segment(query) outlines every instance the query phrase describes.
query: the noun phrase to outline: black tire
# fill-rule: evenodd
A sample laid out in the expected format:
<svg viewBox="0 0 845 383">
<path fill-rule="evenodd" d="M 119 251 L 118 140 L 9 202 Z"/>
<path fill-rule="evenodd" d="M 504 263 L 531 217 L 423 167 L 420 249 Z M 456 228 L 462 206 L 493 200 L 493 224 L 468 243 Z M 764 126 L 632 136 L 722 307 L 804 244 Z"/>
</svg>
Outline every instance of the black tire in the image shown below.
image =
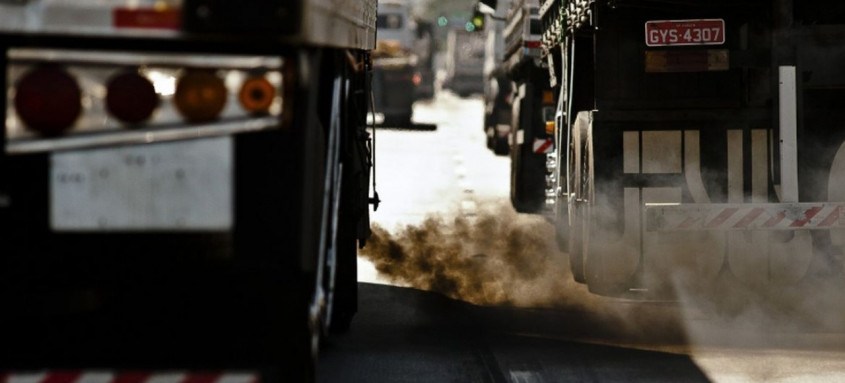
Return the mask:
<svg viewBox="0 0 845 383">
<path fill-rule="evenodd" d="M 509 154 L 510 150 L 507 137 L 500 137 L 496 135 L 492 138 L 493 142 L 493 151 L 495 155 L 501 156 L 505 156 Z"/>
<path fill-rule="evenodd" d="M 412 126 L 412 112 L 408 111 L 410 112 L 405 113 L 389 114 L 384 116 L 384 121 L 381 125 L 388 127 L 407 128 Z"/>
<path fill-rule="evenodd" d="M 343 127 L 341 147 L 342 181 L 336 243 L 336 264 L 333 305 L 331 312 L 329 333 L 342 333 L 348 331 L 358 308 L 357 256 L 358 238 L 367 239 L 369 228 L 369 181 L 368 152 L 366 141 L 366 114 L 362 113 L 369 101 L 366 90 L 366 74 L 358 76 L 352 74 L 350 83 L 352 87 L 348 92 L 343 115 Z"/>
<path fill-rule="evenodd" d="M 348 331 L 358 308 L 357 256 L 357 248 L 356 241 L 342 231 L 338 242 L 337 265 L 337 269 L 335 278 L 334 299 L 330 324 L 330 332 L 335 333 L 343 333 Z M 351 230 L 344 230 L 348 233 Z"/>
<path fill-rule="evenodd" d="M 572 128 L 572 147 L 569 152 L 570 158 L 571 189 L 575 195 L 571 210 L 573 216 L 571 218 L 572 225 L 569 229 L 568 250 L 571 270 L 575 281 L 581 283 L 587 283 L 586 268 L 590 230 L 590 204 L 593 198 L 592 171 L 592 149 L 588 127 L 575 123 Z"/>
<path fill-rule="evenodd" d="M 568 212 L 568 201 L 564 198 L 559 198 L 554 208 L 557 210 L 555 218 L 555 237 L 558 250 L 562 252 L 569 252 L 570 228 Z"/>
</svg>

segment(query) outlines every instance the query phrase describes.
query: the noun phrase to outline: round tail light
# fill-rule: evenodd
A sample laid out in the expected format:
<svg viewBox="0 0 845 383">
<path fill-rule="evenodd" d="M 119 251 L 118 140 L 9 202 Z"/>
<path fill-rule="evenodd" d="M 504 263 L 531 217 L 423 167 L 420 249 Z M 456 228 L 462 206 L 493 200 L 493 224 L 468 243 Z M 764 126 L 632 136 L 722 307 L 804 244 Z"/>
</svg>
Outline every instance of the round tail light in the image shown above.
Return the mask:
<svg viewBox="0 0 845 383">
<path fill-rule="evenodd" d="M 254 114 L 264 114 L 268 113 L 269 109 L 272 104 L 275 97 L 276 91 L 272 84 L 264 76 L 255 76 L 247 79 L 243 84 L 239 93 L 239 100 L 243 108 L 247 111 Z"/>
<path fill-rule="evenodd" d="M 16 85 L 14 104 L 16 112 L 27 128 L 44 136 L 53 136 L 61 134 L 73 125 L 81 113 L 81 91 L 75 79 L 59 66 L 51 65 L 46 65 L 34 69 L 22 76 Z"/>
<path fill-rule="evenodd" d="M 108 82 L 107 87 L 106 107 L 110 113 L 119 120 L 128 124 L 139 124 L 149 119 L 159 104 L 159 99 L 154 86 L 150 80 L 133 71 L 120 73 L 111 78 Z"/>
<path fill-rule="evenodd" d="M 223 80 L 211 70 L 188 70 L 177 82 L 174 98 L 175 106 L 185 119 L 190 122 L 206 122 L 218 118 L 226 103 L 228 94 Z"/>
</svg>

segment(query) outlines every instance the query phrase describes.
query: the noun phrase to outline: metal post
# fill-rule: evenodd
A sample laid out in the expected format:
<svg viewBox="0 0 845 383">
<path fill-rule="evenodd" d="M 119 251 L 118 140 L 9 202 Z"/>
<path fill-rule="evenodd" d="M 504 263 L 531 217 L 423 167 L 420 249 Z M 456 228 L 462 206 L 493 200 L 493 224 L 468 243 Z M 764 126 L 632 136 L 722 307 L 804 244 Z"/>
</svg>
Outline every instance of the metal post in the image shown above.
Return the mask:
<svg viewBox="0 0 845 383">
<path fill-rule="evenodd" d="M 780 150 L 781 190 L 781 202 L 798 202 L 798 196 L 797 129 L 797 83 L 795 66 L 779 66 L 779 116 Z"/>
</svg>

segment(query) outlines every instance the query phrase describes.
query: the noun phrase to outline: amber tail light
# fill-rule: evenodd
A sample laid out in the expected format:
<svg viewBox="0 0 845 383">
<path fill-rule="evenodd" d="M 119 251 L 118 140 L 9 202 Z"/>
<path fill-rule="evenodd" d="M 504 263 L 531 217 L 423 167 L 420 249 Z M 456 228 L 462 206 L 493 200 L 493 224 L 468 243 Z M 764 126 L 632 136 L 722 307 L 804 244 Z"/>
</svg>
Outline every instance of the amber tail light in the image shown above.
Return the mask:
<svg viewBox="0 0 845 383">
<path fill-rule="evenodd" d="M 227 89 L 223 80 L 213 70 L 193 69 L 188 71 L 177 81 L 174 99 L 175 107 L 187 122 L 205 122 L 212 121 L 218 118 L 226 104 L 228 95 Z"/>
</svg>

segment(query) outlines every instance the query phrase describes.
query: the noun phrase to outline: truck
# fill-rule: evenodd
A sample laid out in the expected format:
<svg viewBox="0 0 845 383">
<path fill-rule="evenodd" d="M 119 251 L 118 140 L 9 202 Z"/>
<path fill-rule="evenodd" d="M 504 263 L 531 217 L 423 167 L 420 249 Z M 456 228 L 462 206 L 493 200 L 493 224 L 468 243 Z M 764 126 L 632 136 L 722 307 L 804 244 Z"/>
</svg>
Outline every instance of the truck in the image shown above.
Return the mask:
<svg viewBox="0 0 845 383">
<path fill-rule="evenodd" d="M 413 113 L 413 104 L 416 99 L 415 76 L 421 76 L 417 69 L 418 58 L 414 50 L 416 41 L 416 26 L 411 14 L 410 4 L 403 0 L 381 0 L 377 25 L 378 36 L 377 47 L 373 53 L 374 69 L 374 78 L 373 83 L 375 112 L 383 115 L 383 124 L 404 127 L 410 126 Z"/>
<path fill-rule="evenodd" d="M 545 0 L 541 7 L 543 52 L 556 100 L 554 134 L 557 151 L 548 163 L 547 204 L 554 214 L 560 246 L 568 252 L 574 279 L 585 284 L 592 293 L 621 297 L 677 297 L 684 292 L 705 291 L 731 281 L 751 289 L 780 289 L 801 284 L 809 278 L 837 275 L 842 269 L 845 162 L 843 116 L 845 93 L 844 5 L 836 1 L 749 0 L 745 1 Z"/>
<path fill-rule="evenodd" d="M 414 86 L 414 101 L 428 101 L 434 99 L 435 89 L 434 59 L 436 45 L 434 29 L 434 23 L 418 17 L 415 21 L 416 29 L 416 39 L 414 43 L 414 51 L 417 57 L 416 70 L 412 79 Z"/>
<path fill-rule="evenodd" d="M 370 172 L 372 153 L 366 128 L 377 8 L 375 0 L 326 1 L 322 0 L 229 2 L 221 0 L 8 0 L 0 2 L 0 68 L 4 89 L 0 96 L 0 301 L 4 307 L 0 322 L 0 381 L 101 382 L 196 381 L 256 382 L 315 381 L 318 347 L 331 331 L 348 329 L 357 308 L 356 250 L 369 236 Z"/>
<path fill-rule="evenodd" d="M 463 29 L 451 29 L 447 32 L 446 53 L 446 75 L 443 81 L 443 88 L 450 90 L 462 97 L 467 97 L 473 94 L 481 94 L 483 90 L 483 81 L 484 38 L 481 34 Z"/>
<path fill-rule="evenodd" d="M 511 4 L 506 17 L 506 24 L 503 31 L 505 49 L 503 59 L 505 75 L 512 85 L 511 116 L 510 127 L 507 131 L 511 163 L 510 182 L 510 200 L 517 212 L 542 214 L 546 210 L 547 158 L 556 148 L 549 122 L 554 122 L 555 103 L 546 62 L 542 60 L 539 8 L 539 0 L 514 0 Z"/>
<path fill-rule="evenodd" d="M 508 78 L 505 68 L 504 56 L 505 50 L 503 33 L 505 16 L 510 6 L 510 0 L 497 1 L 497 9 L 487 9 L 486 13 L 481 11 L 482 3 L 476 3 L 476 10 L 484 19 L 482 31 L 485 35 L 484 62 L 483 68 L 485 113 L 484 118 L 484 129 L 487 147 L 497 155 L 504 156 L 508 155 L 510 150 L 508 139 L 510 131 L 513 90 L 512 81 Z"/>
</svg>

